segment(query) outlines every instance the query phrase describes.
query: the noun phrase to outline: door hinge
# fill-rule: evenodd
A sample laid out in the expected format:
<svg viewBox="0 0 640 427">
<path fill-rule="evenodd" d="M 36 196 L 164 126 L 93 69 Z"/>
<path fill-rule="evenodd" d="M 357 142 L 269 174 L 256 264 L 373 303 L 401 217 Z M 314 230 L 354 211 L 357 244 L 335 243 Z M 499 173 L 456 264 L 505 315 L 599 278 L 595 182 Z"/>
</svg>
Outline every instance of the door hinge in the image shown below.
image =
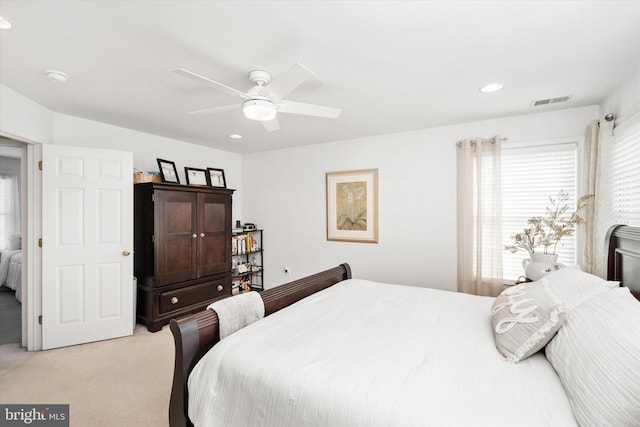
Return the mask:
<svg viewBox="0 0 640 427">
<path fill-rule="evenodd" d="M 43 167 L 42 161 L 39 161 L 38 164 L 38 168 L 41 172 L 42 171 L 42 167 Z"/>
<path fill-rule="evenodd" d="M 41 326 L 43 322 L 42 318 L 42 315 L 39 315 L 38 318 L 38 322 Z"/>
<path fill-rule="evenodd" d="M 38 241 L 38 247 L 42 247 L 42 238 L 39 238 Z"/>
</svg>

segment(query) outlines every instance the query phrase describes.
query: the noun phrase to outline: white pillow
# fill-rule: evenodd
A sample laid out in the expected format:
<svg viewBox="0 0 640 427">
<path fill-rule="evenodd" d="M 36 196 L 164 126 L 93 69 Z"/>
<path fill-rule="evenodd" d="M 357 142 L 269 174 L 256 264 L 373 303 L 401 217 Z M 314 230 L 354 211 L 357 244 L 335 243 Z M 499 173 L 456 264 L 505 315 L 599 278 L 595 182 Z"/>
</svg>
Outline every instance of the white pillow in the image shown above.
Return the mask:
<svg viewBox="0 0 640 427">
<path fill-rule="evenodd" d="M 549 342 L 564 321 L 564 309 L 561 303 L 545 283 L 538 282 L 532 282 L 511 287 L 500 294 L 495 300 L 492 307 L 492 321 L 496 347 L 505 357 L 508 362 L 516 363 L 537 352 Z"/>
<path fill-rule="evenodd" d="M 640 302 L 633 297 L 627 288 L 617 288 L 602 293 L 583 303 L 567 314 L 566 322 L 546 347 L 546 356 L 558 373 L 572 406 L 575 417 L 581 426 L 638 426 L 640 422 Z"/>
<path fill-rule="evenodd" d="M 20 250 L 21 248 L 21 235 L 19 234 L 15 234 L 10 236 L 8 249 L 11 250 Z"/>
<path fill-rule="evenodd" d="M 550 273 L 544 276 L 539 282 L 546 283 L 552 291 L 562 302 L 566 310 L 571 310 L 593 297 L 599 294 L 603 293 L 612 288 L 619 287 L 619 282 L 607 281 L 597 276 L 584 272 L 578 267 L 566 267 Z"/>
</svg>

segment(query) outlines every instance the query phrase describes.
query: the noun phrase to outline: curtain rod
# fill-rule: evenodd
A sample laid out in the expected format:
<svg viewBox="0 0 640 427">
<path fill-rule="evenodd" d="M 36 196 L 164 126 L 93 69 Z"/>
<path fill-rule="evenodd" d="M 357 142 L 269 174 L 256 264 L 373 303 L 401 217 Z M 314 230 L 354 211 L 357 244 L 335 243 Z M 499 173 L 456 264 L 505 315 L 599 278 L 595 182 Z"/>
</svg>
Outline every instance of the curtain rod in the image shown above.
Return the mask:
<svg viewBox="0 0 640 427">
<path fill-rule="evenodd" d="M 614 113 L 609 113 L 605 115 L 601 118 L 608 122 L 613 122 L 613 127 L 615 128 L 617 123 L 614 122 L 615 121 L 615 117 L 616 118 Z M 598 120 L 598 127 L 600 127 L 600 124 L 601 120 Z"/>
<path fill-rule="evenodd" d="M 469 142 L 473 144 L 475 140 L 476 139 L 465 139 L 458 141 L 456 144 L 457 147 L 459 147 L 464 143 Z M 482 138 L 482 142 L 489 142 L 494 143 L 494 138 Z M 508 141 L 508 137 L 502 137 L 501 140 L 504 141 Z"/>
</svg>

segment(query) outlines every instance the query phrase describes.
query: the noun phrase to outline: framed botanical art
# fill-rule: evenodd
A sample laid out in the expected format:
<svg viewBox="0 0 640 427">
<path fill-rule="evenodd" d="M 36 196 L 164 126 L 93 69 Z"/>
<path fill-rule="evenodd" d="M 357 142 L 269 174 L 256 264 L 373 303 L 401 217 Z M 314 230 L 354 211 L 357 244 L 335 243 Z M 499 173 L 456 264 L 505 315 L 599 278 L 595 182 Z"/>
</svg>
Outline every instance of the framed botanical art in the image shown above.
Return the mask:
<svg viewBox="0 0 640 427">
<path fill-rule="evenodd" d="M 327 240 L 372 243 L 378 243 L 378 169 L 368 169 L 360 170 L 336 172 L 330 172 L 326 174 L 327 220 Z"/>
<path fill-rule="evenodd" d="M 180 183 L 175 163 L 171 161 L 167 160 L 159 159 L 158 157 L 157 161 L 161 176 L 163 182 L 174 183 Z"/>
<path fill-rule="evenodd" d="M 211 186 L 215 187 L 226 188 L 226 183 L 224 171 L 223 169 L 207 168 L 208 173 Z"/>
<path fill-rule="evenodd" d="M 185 167 L 185 173 L 187 181 L 187 184 L 192 185 L 209 185 L 207 170 L 203 169 L 189 167 Z"/>
</svg>

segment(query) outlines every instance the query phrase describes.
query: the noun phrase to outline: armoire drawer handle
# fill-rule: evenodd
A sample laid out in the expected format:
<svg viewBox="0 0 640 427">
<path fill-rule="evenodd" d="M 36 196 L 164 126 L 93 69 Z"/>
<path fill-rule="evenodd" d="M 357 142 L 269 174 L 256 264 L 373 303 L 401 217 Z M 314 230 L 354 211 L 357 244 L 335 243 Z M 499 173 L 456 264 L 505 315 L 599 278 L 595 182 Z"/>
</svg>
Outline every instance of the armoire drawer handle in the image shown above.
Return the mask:
<svg viewBox="0 0 640 427">
<path fill-rule="evenodd" d="M 174 296 L 174 297 L 171 298 L 171 303 L 173 304 L 177 304 L 179 300 L 178 298 Z"/>
<path fill-rule="evenodd" d="M 195 238 L 193 239 L 197 238 L 197 234 L 192 234 L 192 238 Z"/>
<path fill-rule="evenodd" d="M 218 285 L 217 288 L 218 291 L 222 291 L 223 289 L 223 285 Z"/>
</svg>

